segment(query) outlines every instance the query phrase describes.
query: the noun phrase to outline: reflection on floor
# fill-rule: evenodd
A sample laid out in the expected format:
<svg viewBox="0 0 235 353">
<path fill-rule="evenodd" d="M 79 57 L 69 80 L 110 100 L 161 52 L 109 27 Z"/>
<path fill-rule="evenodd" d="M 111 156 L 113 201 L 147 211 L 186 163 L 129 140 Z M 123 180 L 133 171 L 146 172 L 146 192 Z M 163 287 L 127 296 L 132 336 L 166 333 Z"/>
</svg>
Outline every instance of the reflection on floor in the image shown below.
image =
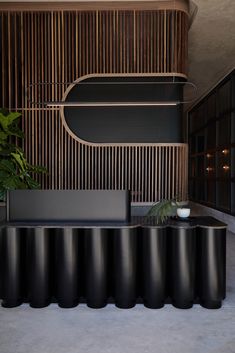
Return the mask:
<svg viewBox="0 0 235 353">
<path fill-rule="evenodd" d="M 227 297 L 221 309 L 217 310 L 208 310 L 196 305 L 190 310 L 180 310 L 168 305 L 159 310 L 151 310 L 139 305 L 132 309 L 128 310 L 117 309 L 114 305 L 109 305 L 103 309 L 96 310 L 87 308 L 84 304 L 72 309 L 60 309 L 54 304 L 44 309 L 33 309 L 26 305 L 12 309 L 0 309 L 0 353 L 7 353 L 131 353 L 235 353 L 235 234 L 229 233 L 227 245 Z"/>
</svg>

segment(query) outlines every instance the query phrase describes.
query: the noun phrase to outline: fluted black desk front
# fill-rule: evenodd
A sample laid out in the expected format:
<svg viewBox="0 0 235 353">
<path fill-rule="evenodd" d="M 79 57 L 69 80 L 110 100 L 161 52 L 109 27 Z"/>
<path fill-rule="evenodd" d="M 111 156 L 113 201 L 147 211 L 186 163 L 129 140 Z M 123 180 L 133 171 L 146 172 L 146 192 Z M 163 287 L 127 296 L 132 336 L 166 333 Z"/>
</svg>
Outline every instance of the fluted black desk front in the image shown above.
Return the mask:
<svg viewBox="0 0 235 353">
<path fill-rule="evenodd" d="M 0 257 L 1 261 L 0 274 L 0 295 L 3 307 L 13 307 L 27 301 L 33 307 L 43 307 L 55 301 L 62 307 L 68 308 L 76 306 L 80 301 L 85 301 L 89 307 L 100 308 L 112 301 L 120 308 L 131 308 L 138 302 L 143 302 L 148 308 L 160 308 L 170 300 L 174 306 L 181 308 L 189 308 L 196 302 L 207 308 L 219 308 L 225 295 L 226 229 L 226 225 L 210 217 L 193 218 L 187 222 L 172 220 L 165 225 L 157 225 L 154 218 L 133 218 L 129 224 L 98 223 L 94 224 L 74 223 L 35 224 L 31 223 L 5 223 L 1 225 L 0 236 Z"/>
</svg>

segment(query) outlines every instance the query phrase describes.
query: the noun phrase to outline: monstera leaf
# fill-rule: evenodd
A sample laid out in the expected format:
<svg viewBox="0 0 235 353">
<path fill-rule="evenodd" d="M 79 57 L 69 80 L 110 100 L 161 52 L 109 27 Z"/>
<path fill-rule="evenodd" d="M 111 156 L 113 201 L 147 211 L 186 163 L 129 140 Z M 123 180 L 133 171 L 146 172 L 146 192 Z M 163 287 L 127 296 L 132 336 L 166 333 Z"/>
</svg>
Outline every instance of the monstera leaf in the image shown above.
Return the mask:
<svg viewBox="0 0 235 353">
<path fill-rule="evenodd" d="M 16 146 L 11 140 L 10 142 L 10 138 L 15 137 L 20 138 L 20 139 L 24 138 L 24 134 L 20 129 L 18 125 L 21 114 L 17 112 L 13 112 L 9 113 L 2 109 L 0 109 L 0 156 L 6 156 L 15 151 Z"/>
<path fill-rule="evenodd" d="M 3 159 L 1 160 L 0 161 L 0 171 L 4 171 L 9 173 L 14 174 L 16 173 L 16 166 L 14 162 L 12 160 L 8 159 Z"/>
<path fill-rule="evenodd" d="M 7 115 L 4 115 L 1 111 L 0 114 L 0 125 L 3 131 L 7 133 L 8 135 L 12 135 L 14 134 L 14 130 L 18 128 L 17 127 L 15 124 L 13 124 L 21 115 L 21 113 L 17 112 L 12 112 Z M 17 136 L 16 134 L 15 136 Z"/>
</svg>

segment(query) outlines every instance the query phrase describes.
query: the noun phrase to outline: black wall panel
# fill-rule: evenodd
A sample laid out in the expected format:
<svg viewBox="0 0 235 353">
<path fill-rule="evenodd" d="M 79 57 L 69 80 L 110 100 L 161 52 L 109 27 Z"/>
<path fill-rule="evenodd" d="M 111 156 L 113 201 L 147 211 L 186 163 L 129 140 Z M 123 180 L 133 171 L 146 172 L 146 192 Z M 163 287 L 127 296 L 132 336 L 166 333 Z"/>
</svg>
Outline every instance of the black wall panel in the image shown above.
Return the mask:
<svg viewBox="0 0 235 353">
<path fill-rule="evenodd" d="M 68 126 L 74 134 L 83 140 L 95 143 L 159 143 L 182 142 L 182 132 L 181 121 L 182 109 L 181 105 L 165 105 L 161 106 L 150 106 L 94 107 L 66 107 L 64 110 L 65 120 Z M 128 79 L 118 82 L 114 80 L 113 83 L 98 80 L 91 82 L 91 80 L 83 82 L 74 86 L 66 97 L 66 101 L 75 102 L 108 102 L 120 102 L 129 103 L 152 102 L 156 103 L 167 102 L 176 102 L 181 101 L 183 87 L 183 83 L 166 83 L 170 80 L 172 82 L 172 78 L 164 78 L 154 82 L 146 79 L 142 84 L 141 79 L 136 80 L 129 84 L 130 79 Z"/>
</svg>

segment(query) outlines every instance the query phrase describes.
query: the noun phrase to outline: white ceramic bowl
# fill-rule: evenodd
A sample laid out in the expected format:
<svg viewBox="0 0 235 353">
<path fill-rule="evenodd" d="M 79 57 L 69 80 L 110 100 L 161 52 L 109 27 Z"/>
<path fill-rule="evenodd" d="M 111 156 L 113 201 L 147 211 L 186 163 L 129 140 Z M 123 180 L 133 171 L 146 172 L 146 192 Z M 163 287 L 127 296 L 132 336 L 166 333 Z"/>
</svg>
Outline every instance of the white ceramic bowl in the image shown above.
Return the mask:
<svg viewBox="0 0 235 353">
<path fill-rule="evenodd" d="M 177 216 L 181 218 L 185 218 L 189 217 L 190 213 L 190 208 L 177 208 Z"/>
</svg>

